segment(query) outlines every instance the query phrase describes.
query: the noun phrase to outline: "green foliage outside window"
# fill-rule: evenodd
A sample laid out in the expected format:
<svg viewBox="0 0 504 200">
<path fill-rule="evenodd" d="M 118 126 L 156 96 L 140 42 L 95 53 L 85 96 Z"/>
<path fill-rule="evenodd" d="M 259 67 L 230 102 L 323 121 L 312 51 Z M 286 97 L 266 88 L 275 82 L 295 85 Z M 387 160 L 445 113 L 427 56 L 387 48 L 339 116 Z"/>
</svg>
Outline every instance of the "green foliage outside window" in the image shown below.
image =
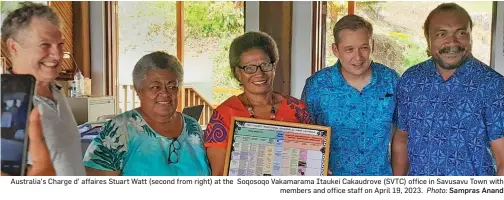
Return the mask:
<svg viewBox="0 0 504 200">
<path fill-rule="evenodd" d="M 229 46 L 232 40 L 244 32 L 244 19 L 243 8 L 235 7 L 234 2 L 198 2 L 188 1 L 184 3 L 184 29 L 185 41 L 184 51 L 186 55 L 194 55 L 206 52 L 211 52 L 213 64 L 213 88 L 219 88 L 240 89 L 239 83 L 233 79 L 229 68 L 228 53 Z M 120 40 L 120 50 L 121 54 L 125 54 L 130 51 L 149 50 L 164 50 L 170 53 L 176 53 L 176 2 L 154 1 L 147 2 L 120 2 L 119 11 L 120 21 L 119 25 L 124 27 L 119 34 Z M 217 104 L 228 98 L 232 94 L 213 93 L 213 98 Z M 186 60 L 190 58 L 186 56 Z"/>
</svg>

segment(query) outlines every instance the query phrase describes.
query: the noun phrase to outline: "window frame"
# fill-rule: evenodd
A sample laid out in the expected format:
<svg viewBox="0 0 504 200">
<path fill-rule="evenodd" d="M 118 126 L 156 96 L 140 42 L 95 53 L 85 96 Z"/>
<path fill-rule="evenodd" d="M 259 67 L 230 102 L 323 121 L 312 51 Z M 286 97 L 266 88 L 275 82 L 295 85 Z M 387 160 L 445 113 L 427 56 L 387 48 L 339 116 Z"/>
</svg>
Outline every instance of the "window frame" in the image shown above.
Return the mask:
<svg viewBox="0 0 504 200">
<path fill-rule="evenodd" d="M 327 1 L 313 1 L 312 23 L 312 27 L 313 31 L 312 36 L 312 75 L 325 67 L 325 62 L 326 58 L 325 52 L 326 50 L 325 45 L 327 37 L 325 33 L 327 29 L 326 25 L 327 15 Z M 490 65 L 495 62 L 495 58 L 494 53 L 495 49 L 494 38 L 496 33 L 497 19 L 497 1 L 492 1 L 492 15 L 491 36 L 490 41 L 492 41 L 490 44 Z M 357 8 L 356 5 L 356 1 L 344 1 L 348 3 L 347 12 L 348 16 L 354 14 Z M 496 68 L 493 65 L 492 68 Z"/>
</svg>

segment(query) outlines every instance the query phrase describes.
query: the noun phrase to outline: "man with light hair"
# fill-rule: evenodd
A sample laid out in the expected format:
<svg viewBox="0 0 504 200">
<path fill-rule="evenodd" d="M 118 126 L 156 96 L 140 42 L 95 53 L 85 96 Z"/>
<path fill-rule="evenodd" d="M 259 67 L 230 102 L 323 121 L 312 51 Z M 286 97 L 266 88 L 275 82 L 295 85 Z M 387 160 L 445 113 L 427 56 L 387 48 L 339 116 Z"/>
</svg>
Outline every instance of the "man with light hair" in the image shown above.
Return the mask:
<svg viewBox="0 0 504 200">
<path fill-rule="evenodd" d="M 348 15 L 338 20 L 333 29 L 334 42 L 332 46 L 333 54 L 338 58 L 338 62 L 331 66 L 319 71 L 306 80 L 306 84 L 303 91 L 302 98 L 306 103 L 315 123 L 319 125 L 330 126 L 332 131 L 331 136 L 331 147 L 329 159 L 329 168 L 334 176 L 385 176 L 392 175 L 392 169 L 389 158 L 389 145 L 395 120 L 394 114 L 395 110 L 395 96 L 398 74 L 390 68 L 372 60 L 372 54 L 374 50 L 373 25 L 358 15 Z"/>
<path fill-rule="evenodd" d="M 49 7 L 45 5 L 28 2 L 23 2 L 21 7 L 11 12 L 3 22 L 1 29 L 2 37 L 2 43 L 6 44 L 10 59 L 12 62 L 12 68 L 7 71 L 13 74 L 28 74 L 33 75 L 36 79 L 36 93 L 33 98 L 33 104 L 37 107 L 40 112 L 41 122 L 44 139 L 47 145 L 54 168 L 55 174 L 65 176 L 85 176 L 85 170 L 81 160 L 82 156 L 80 140 L 80 136 L 77 129 L 77 125 L 66 99 L 60 91 L 61 87 L 55 81 L 59 73 L 63 59 L 63 49 L 64 39 L 60 30 L 59 24 L 59 20 L 55 12 Z M 31 164 L 31 158 L 29 158 L 27 163 Z M 30 152 L 29 157 L 34 154 Z M 33 149 L 29 151 L 37 151 Z"/>
</svg>

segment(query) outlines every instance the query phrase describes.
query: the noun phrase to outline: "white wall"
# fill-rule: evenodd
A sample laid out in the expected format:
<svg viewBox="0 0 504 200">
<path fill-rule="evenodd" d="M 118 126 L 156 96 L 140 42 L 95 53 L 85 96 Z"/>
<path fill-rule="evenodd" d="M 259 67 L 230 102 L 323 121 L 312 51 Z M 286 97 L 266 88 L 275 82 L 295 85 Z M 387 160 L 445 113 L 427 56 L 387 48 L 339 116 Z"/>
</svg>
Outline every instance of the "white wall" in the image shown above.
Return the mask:
<svg viewBox="0 0 504 200">
<path fill-rule="evenodd" d="M 312 2 L 304 1 L 297 1 L 293 3 L 292 35 L 291 64 L 291 96 L 298 98 L 301 98 L 302 91 L 305 84 L 305 80 L 311 75 L 312 55 Z"/>
<path fill-rule="evenodd" d="M 106 72 L 105 65 L 106 67 L 105 60 L 105 17 L 104 2 L 98 1 L 90 1 L 90 38 L 91 60 L 91 68 L 92 90 L 92 95 L 97 96 L 101 96 L 105 95 L 105 70 Z"/>
<path fill-rule="evenodd" d="M 291 60 L 291 96 L 298 98 L 300 98 L 306 80 L 311 74 L 311 63 L 312 33 L 311 29 L 312 25 L 312 2 L 304 1 L 293 2 L 292 37 Z M 259 31 L 259 1 L 246 1 L 245 12 L 246 17 L 245 22 L 245 32 L 254 31 Z"/>
<path fill-rule="evenodd" d="M 492 55 L 492 59 L 491 66 L 498 72 L 503 75 L 504 75 L 504 2 L 497 2 L 497 15 L 495 21 L 496 19 L 496 26 L 494 30 L 493 46 Z"/>
<path fill-rule="evenodd" d="M 246 1 L 245 4 L 245 32 L 255 31 L 259 31 L 259 1 Z"/>
</svg>

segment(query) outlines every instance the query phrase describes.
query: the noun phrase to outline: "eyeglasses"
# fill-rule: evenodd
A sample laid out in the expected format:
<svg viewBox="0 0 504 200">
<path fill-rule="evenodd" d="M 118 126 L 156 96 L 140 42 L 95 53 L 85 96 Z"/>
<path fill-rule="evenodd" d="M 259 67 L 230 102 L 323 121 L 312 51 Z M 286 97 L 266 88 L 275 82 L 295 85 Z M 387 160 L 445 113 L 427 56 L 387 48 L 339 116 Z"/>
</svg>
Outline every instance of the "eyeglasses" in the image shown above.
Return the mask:
<svg viewBox="0 0 504 200">
<path fill-rule="evenodd" d="M 274 65 L 273 63 L 265 62 L 259 65 L 252 65 L 242 66 L 238 66 L 238 68 L 242 69 L 245 73 L 249 74 L 253 74 L 257 72 L 258 68 L 260 68 L 262 72 L 268 72 L 273 70 L 274 69 Z"/>
<path fill-rule="evenodd" d="M 167 160 L 168 164 L 177 163 L 179 162 L 179 153 L 177 151 L 181 149 L 181 146 L 179 141 L 175 138 L 170 144 L 169 147 L 169 151 L 168 158 Z"/>
</svg>

